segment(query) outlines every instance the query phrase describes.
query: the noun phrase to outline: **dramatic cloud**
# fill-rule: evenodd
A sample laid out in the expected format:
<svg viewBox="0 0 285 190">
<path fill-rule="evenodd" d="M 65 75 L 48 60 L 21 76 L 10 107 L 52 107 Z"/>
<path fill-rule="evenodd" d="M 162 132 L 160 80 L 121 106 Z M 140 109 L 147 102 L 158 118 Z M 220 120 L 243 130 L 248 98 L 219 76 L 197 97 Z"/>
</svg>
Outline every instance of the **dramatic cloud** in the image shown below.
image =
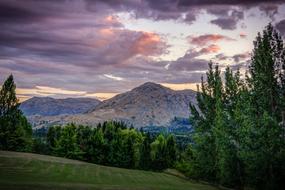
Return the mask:
<svg viewBox="0 0 285 190">
<path fill-rule="evenodd" d="M 206 45 L 210 43 L 221 41 L 223 40 L 228 41 L 233 41 L 233 39 L 223 35 L 215 34 L 204 34 L 206 35 L 201 35 L 196 37 L 190 36 L 189 35 L 188 39 L 190 43 L 195 45 L 202 46 Z"/>
<path fill-rule="evenodd" d="M 248 0 L 231 1 L 203 0 L 198 1 L 178 0 L 63 0 L 56 1 L 40 0 L 0 0 L 0 78 L 1 82 L 12 72 L 15 76 L 21 98 L 27 98 L 34 95 L 62 97 L 71 96 L 79 96 L 98 97 L 105 99 L 118 93 L 123 92 L 147 81 L 157 82 L 179 89 L 190 86 L 198 82 L 207 69 L 209 60 L 219 61 L 234 66 L 241 65 L 247 61 L 250 55 L 242 53 L 252 50 L 251 42 L 258 31 L 272 19 L 281 33 L 285 33 L 284 11 L 285 7 L 284 1 Z"/>
<path fill-rule="evenodd" d="M 267 0 L 230 0 L 232 1 L 224 0 L 218 0 L 220 1 L 214 0 L 205 0 L 195 1 L 183 0 L 179 0 L 178 3 L 179 6 L 187 6 L 204 5 L 252 5 L 264 2 L 268 2 Z M 271 0 L 270 2 L 282 2 L 282 0 Z"/>
<path fill-rule="evenodd" d="M 199 52 L 203 54 L 214 53 L 215 53 L 219 52 L 221 48 L 217 45 L 213 44 L 209 45 L 208 47 L 202 48 Z"/>
<path fill-rule="evenodd" d="M 221 16 L 218 18 L 211 21 L 211 23 L 216 25 L 223 29 L 229 30 L 233 30 L 236 29 L 237 25 L 238 22 L 244 18 L 244 14 L 243 11 L 235 10 L 231 10 L 225 15 Z"/>
</svg>

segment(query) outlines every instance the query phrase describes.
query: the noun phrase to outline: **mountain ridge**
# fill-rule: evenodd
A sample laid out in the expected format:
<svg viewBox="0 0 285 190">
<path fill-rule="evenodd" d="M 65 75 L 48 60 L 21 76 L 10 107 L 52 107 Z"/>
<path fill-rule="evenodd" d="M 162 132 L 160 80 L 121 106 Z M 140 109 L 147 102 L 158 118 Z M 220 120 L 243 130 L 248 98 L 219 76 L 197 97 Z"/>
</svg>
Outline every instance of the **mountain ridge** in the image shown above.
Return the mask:
<svg viewBox="0 0 285 190">
<path fill-rule="evenodd" d="M 94 107 L 84 113 L 71 115 L 45 116 L 44 117 L 36 116 L 28 117 L 35 127 L 46 125 L 62 125 L 73 122 L 73 123 L 94 126 L 99 123 L 109 120 L 113 120 L 122 121 L 137 128 L 149 126 L 168 126 L 175 117 L 188 118 L 190 114 L 189 107 L 189 103 L 196 104 L 196 92 L 192 90 L 186 90 L 176 91 L 158 84 L 150 82 L 147 82 L 129 91 L 119 94 L 112 98 L 103 101 Z"/>
<path fill-rule="evenodd" d="M 50 97 L 33 97 L 21 103 L 20 108 L 25 115 L 28 116 L 36 115 L 47 116 L 54 116 L 64 114 L 69 114 L 67 115 L 74 114 L 83 113 L 99 104 L 102 101 L 92 98 L 83 98 L 85 97 L 77 98 L 71 98 L 57 99 Z"/>
</svg>

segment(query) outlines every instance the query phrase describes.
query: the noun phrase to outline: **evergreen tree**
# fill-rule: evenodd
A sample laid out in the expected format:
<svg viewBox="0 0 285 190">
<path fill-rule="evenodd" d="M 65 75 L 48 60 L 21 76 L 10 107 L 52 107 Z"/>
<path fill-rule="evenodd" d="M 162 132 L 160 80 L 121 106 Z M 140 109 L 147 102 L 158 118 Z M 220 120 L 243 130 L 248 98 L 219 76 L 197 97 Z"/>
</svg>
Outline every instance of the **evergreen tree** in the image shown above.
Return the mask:
<svg viewBox="0 0 285 190">
<path fill-rule="evenodd" d="M 60 126 L 52 126 L 48 128 L 48 131 L 46 137 L 47 143 L 51 152 L 53 153 L 53 151 L 54 151 L 56 147 L 56 143 L 59 139 L 61 135 L 62 129 Z"/>
<path fill-rule="evenodd" d="M 31 136 L 32 134 L 32 129 L 30 125 L 27 120 L 19 109 L 19 102 L 16 96 L 16 86 L 12 75 L 10 75 L 4 83 L 1 89 L 0 94 L 0 149 L 4 150 L 27 151 L 31 150 L 32 142 Z"/>
<path fill-rule="evenodd" d="M 55 151 L 56 155 L 68 158 L 77 159 L 82 159 L 83 152 L 82 151 L 79 146 L 77 139 L 77 133 L 76 128 L 74 124 L 72 124 L 65 126 L 62 130 L 61 134 L 57 142 L 56 143 Z"/>
<path fill-rule="evenodd" d="M 247 155 L 246 160 L 247 167 L 249 168 L 249 180 L 252 184 L 260 189 L 272 189 L 277 188 L 281 180 L 279 176 L 284 176 L 284 171 L 280 171 L 280 167 L 284 164 L 285 155 L 280 155 L 285 146 L 284 141 L 284 129 L 282 125 L 282 116 L 284 112 L 284 64 L 284 49 L 282 39 L 276 30 L 275 30 L 270 23 L 263 32 L 262 34 L 259 33 L 254 43 L 254 47 L 252 59 L 250 66 L 250 77 L 249 82 L 251 86 L 251 92 L 252 100 L 251 104 L 254 114 L 252 119 L 256 122 L 249 131 L 252 131 L 251 135 L 255 137 L 251 142 L 252 149 L 250 154 Z M 256 180 L 250 179 L 254 176 Z"/>
<path fill-rule="evenodd" d="M 144 136 L 143 142 L 141 146 L 140 153 L 140 164 L 139 164 L 141 169 L 147 170 L 151 169 L 151 147 L 150 145 L 151 141 L 150 134 L 148 133 L 146 133 L 145 138 Z"/>
<path fill-rule="evenodd" d="M 167 154 L 166 152 L 167 158 L 166 156 L 167 163 L 167 167 L 173 167 L 177 159 L 177 149 L 174 135 L 169 135 L 166 140 L 166 148 Z"/>
<path fill-rule="evenodd" d="M 106 155 L 104 155 L 104 136 L 101 128 L 96 128 L 98 129 L 93 129 L 92 134 L 90 141 L 89 153 L 91 162 L 101 164 L 103 164 L 104 160 L 104 159 Z"/>
<path fill-rule="evenodd" d="M 151 150 L 152 164 L 152 168 L 155 170 L 161 170 L 167 168 L 167 154 L 166 145 L 166 141 L 164 136 L 160 134 L 156 139 L 155 141 L 151 143 Z"/>
<path fill-rule="evenodd" d="M 193 174 L 190 174 L 194 177 L 208 180 L 212 181 L 216 181 L 217 171 L 217 151 L 214 133 L 215 129 L 215 125 L 214 125 L 217 112 L 216 105 L 217 107 L 217 101 L 221 96 L 222 87 L 221 84 L 221 79 L 219 70 L 217 65 L 213 70 L 213 65 L 210 61 L 208 73 L 206 73 L 207 77 L 207 81 L 205 82 L 202 76 L 201 83 L 201 92 L 198 92 L 197 95 L 198 108 L 190 104 L 191 115 L 190 119 L 194 127 L 194 132 L 193 139 L 195 143 L 193 152 L 194 156 L 193 163 Z"/>
</svg>

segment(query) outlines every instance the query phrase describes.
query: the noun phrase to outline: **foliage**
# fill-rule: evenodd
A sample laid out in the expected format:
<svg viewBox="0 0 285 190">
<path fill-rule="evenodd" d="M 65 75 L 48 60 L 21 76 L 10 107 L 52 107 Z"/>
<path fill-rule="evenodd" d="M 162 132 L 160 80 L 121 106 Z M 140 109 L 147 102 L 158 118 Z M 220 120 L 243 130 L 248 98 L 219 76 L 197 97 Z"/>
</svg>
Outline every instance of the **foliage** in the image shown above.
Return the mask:
<svg viewBox="0 0 285 190">
<path fill-rule="evenodd" d="M 285 148 L 285 138 L 284 134 L 285 118 L 285 69 L 285 52 L 282 39 L 276 30 L 269 24 L 262 34 L 258 34 L 254 46 L 251 62 L 249 68 L 249 75 L 245 75 L 245 79 L 241 80 L 241 75 L 239 71 L 234 72 L 228 67 L 222 75 L 217 64 L 213 70 L 213 64 L 210 62 L 206 82 L 202 77 L 201 90 L 197 96 L 198 106 L 190 105 L 192 116 L 190 118 L 195 128 L 194 133 L 194 142 L 192 146 L 190 155 L 184 154 L 182 158 L 182 163 L 176 167 L 181 169 L 183 166 L 188 169 L 183 171 L 188 175 L 195 178 L 207 180 L 237 189 L 243 189 L 248 186 L 258 189 L 283 189 L 285 176 L 284 164 L 285 158 L 284 152 Z"/>
<path fill-rule="evenodd" d="M 46 140 L 49 148 L 52 154 L 53 155 L 87 161 L 94 163 L 119 167 L 128 168 L 137 168 L 147 170 L 162 170 L 168 167 L 173 167 L 177 159 L 177 151 L 175 139 L 172 135 L 166 137 L 160 135 L 152 141 L 150 134 L 139 131 L 132 128 L 127 128 L 125 124 L 120 122 L 104 122 L 103 124 L 99 124 L 94 129 L 86 126 L 75 126 L 74 124 L 70 124 L 63 127 L 55 126 L 48 129 Z"/>
<path fill-rule="evenodd" d="M 12 75 L 10 75 L 4 83 L 1 89 L 0 94 L 0 149 L 4 150 L 27 151 L 31 151 L 32 141 L 31 134 L 32 136 L 32 130 L 30 125 L 27 120 L 19 109 L 19 105 L 15 90 L 16 90 L 16 86 Z"/>
</svg>

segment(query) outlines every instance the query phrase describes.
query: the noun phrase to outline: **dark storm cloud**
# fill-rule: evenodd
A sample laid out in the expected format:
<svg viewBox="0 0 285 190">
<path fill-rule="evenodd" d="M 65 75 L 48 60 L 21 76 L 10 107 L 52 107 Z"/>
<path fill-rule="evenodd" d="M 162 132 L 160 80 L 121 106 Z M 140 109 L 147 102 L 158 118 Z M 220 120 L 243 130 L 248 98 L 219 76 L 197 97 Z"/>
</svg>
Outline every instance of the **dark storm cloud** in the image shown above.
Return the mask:
<svg viewBox="0 0 285 190">
<path fill-rule="evenodd" d="M 12 5 L 3 3 L 0 2 L 0 22 L 1 24 L 9 22 L 22 22 L 29 21 L 29 22 L 33 21 L 37 21 L 39 17 L 41 17 L 43 16 L 32 11 L 26 9 L 22 7 Z"/>
<path fill-rule="evenodd" d="M 239 20 L 243 19 L 243 10 L 255 6 L 261 6 L 260 10 L 265 12 L 267 14 L 271 14 L 276 11 L 274 11 L 274 7 L 277 7 L 276 3 L 282 3 L 282 0 L 274 0 L 270 1 L 266 0 L 241 0 L 243 1 L 235 0 L 230 1 L 226 0 L 159 0 L 105 0 L 87 0 L 88 4 L 88 9 L 92 11 L 99 11 L 101 7 L 105 5 L 104 9 L 112 9 L 118 11 L 131 11 L 136 17 L 143 18 L 149 18 L 155 20 L 162 20 L 179 19 L 186 23 L 191 23 L 196 20 L 197 15 L 200 13 L 200 10 L 205 10 L 209 13 L 217 16 L 218 18 L 212 21 L 211 23 L 215 24 L 223 29 L 234 30 Z M 240 8 L 238 11 L 232 6 L 236 6 Z M 182 15 L 186 13 L 186 17 Z"/>
<path fill-rule="evenodd" d="M 223 9 L 222 8 L 219 12 L 219 9 L 216 9 L 216 11 L 210 11 L 210 13 L 220 16 L 218 18 L 211 21 L 211 23 L 216 25 L 223 29 L 229 30 L 233 30 L 236 29 L 237 25 L 237 24 L 240 20 L 244 19 L 244 14 L 242 10 L 234 10 L 236 9 L 226 11 Z"/>
<path fill-rule="evenodd" d="M 204 5 L 247 5 L 258 4 L 264 2 L 266 3 L 271 2 L 284 2 L 281 0 L 269 0 L 271 1 L 265 0 L 179 0 L 178 6 L 187 6 Z"/>
<path fill-rule="evenodd" d="M 122 28 L 122 24 L 114 17 L 110 16 L 103 11 L 94 13 L 91 13 L 85 10 L 85 3 L 77 5 L 78 1 L 52 1 L 54 2 L 42 1 L 28 0 L 23 3 L 23 1 L 11 1 L 2 1 L 0 5 L 0 10 L 6 10 L 0 13 L 1 20 L 6 22 L 1 24 L 0 37 L 0 58 L 19 57 L 27 59 L 32 57 L 34 59 L 44 59 L 54 63 L 55 66 L 59 64 L 67 65 L 71 64 L 91 68 L 112 65 L 122 64 L 130 58 L 137 55 L 151 56 L 163 53 L 167 46 L 157 34 L 132 31 Z M 44 63 L 39 61 L 38 67 L 44 69 Z M 22 69 L 31 72 L 37 72 L 37 69 Z M 14 65 L 9 66 L 5 64 L 2 67 L 13 69 Z M 26 64 L 22 64 L 18 68 L 26 67 L 30 67 Z"/>
</svg>

